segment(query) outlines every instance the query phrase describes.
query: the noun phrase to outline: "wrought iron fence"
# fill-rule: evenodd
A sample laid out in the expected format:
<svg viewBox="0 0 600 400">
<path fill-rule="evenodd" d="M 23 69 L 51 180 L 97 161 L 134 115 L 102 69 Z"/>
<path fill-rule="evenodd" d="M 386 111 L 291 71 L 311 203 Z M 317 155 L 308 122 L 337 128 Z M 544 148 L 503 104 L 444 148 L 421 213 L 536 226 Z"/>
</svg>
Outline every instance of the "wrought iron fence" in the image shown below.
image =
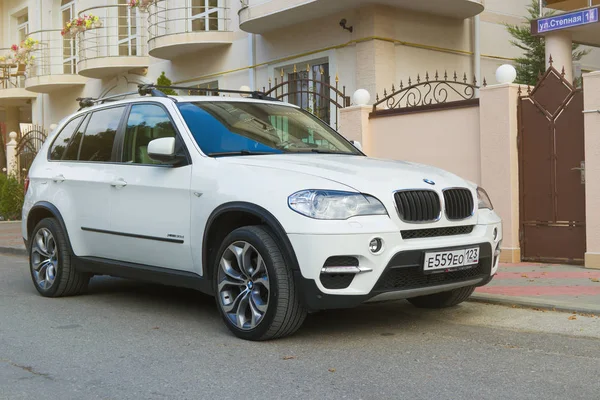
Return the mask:
<svg viewBox="0 0 600 400">
<path fill-rule="evenodd" d="M 21 138 L 17 141 L 16 152 L 17 168 L 19 172 L 19 176 L 22 178 L 26 175 L 35 157 L 41 148 L 47 137 L 47 133 L 42 126 L 34 125 L 21 133 Z"/>
<path fill-rule="evenodd" d="M 326 74 L 320 74 L 320 79 L 311 78 L 309 74 L 300 72 L 294 67 L 293 73 L 288 74 L 288 80 L 285 79 L 285 74 L 282 69 L 280 78 L 275 78 L 274 83 L 269 79 L 268 88 L 263 86 L 263 92 L 268 96 L 294 104 L 310 112 L 325 122 L 333 126 L 337 131 L 339 124 L 339 110 L 346 107 L 350 106 L 350 96 L 346 96 L 346 86 L 339 86 L 339 78 L 337 74 L 332 85 L 330 76 Z"/>
<path fill-rule="evenodd" d="M 402 80 L 398 88 L 393 85 L 389 94 L 385 88 L 381 99 L 377 93 L 376 101 L 373 105 L 373 112 L 381 111 L 383 109 L 397 109 L 418 107 L 470 100 L 475 98 L 476 92 L 479 87 L 475 77 L 470 82 L 465 72 L 461 79 L 455 71 L 450 77 L 446 71 L 442 76 L 436 72 L 432 80 L 427 72 L 423 80 L 419 74 L 414 82 L 410 77 L 406 87 Z M 483 79 L 483 87 L 487 86 L 487 80 Z"/>
</svg>

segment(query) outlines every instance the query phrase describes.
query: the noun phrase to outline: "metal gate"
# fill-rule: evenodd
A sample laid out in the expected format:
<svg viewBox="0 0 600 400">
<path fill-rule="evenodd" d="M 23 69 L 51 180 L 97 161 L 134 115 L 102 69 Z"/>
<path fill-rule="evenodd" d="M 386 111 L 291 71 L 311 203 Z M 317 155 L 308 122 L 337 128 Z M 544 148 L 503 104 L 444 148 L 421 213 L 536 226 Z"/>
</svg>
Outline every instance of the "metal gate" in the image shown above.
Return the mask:
<svg viewBox="0 0 600 400">
<path fill-rule="evenodd" d="M 16 150 L 17 160 L 17 167 L 21 178 L 26 175 L 35 157 L 41 148 L 47 136 L 47 135 L 41 126 L 34 125 L 28 130 L 23 132 L 17 144 Z"/>
<path fill-rule="evenodd" d="M 579 264 L 583 263 L 585 250 L 585 176 L 584 139 L 583 93 L 564 78 L 564 73 L 560 73 L 551 65 L 532 91 L 528 88 L 527 93 L 520 97 L 518 101 L 519 129 L 518 139 L 519 147 L 520 203 L 520 243 L 523 260 Z"/>
<path fill-rule="evenodd" d="M 322 71 L 320 79 L 310 79 L 308 73 L 311 67 L 307 66 L 307 71 L 300 71 L 299 73 L 294 65 L 294 72 L 288 75 L 288 79 L 286 82 L 284 71 L 281 71 L 281 79 L 276 78 L 273 86 L 270 77 L 268 88 L 263 87 L 263 92 L 267 95 L 296 105 L 308 111 L 333 127 L 337 130 L 339 127 L 339 110 L 346 107 L 350 106 L 350 96 L 346 96 L 346 89 L 343 85 L 340 89 L 338 76 L 336 75 L 334 84 L 330 84 L 330 77 Z"/>
</svg>

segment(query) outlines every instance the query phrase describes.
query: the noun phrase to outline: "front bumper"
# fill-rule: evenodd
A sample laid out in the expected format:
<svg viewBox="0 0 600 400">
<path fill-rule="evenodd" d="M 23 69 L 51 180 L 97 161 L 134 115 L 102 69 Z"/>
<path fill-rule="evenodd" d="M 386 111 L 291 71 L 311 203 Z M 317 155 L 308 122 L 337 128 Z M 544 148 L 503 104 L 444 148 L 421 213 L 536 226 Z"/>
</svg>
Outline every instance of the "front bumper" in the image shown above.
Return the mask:
<svg viewBox="0 0 600 400">
<path fill-rule="evenodd" d="M 466 286 L 482 286 L 490 282 L 497 271 L 499 259 L 497 252 L 502 240 L 501 223 L 476 224 L 470 234 L 451 236 L 442 236 L 419 239 L 403 239 L 399 232 L 379 234 L 317 235 L 289 235 L 300 266 L 300 271 L 296 271 L 296 282 L 308 308 L 312 310 L 353 307 L 365 302 L 408 298 L 446 291 Z M 421 271 L 425 252 L 457 249 L 475 246 L 480 247 L 480 264 L 475 268 L 445 273 L 426 275 Z M 350 256 L 358 259 L 359 266 L 369 272 L 356 273 L 347 287 L 337 289 L 325 287 L 321 279 L 321 270 L 327 259 L 332 256 Z M 368 243 L 375 237 L 383 238 L 384 248 L 379 254 L 372 254 L 368 248 Z"/>
</svg>

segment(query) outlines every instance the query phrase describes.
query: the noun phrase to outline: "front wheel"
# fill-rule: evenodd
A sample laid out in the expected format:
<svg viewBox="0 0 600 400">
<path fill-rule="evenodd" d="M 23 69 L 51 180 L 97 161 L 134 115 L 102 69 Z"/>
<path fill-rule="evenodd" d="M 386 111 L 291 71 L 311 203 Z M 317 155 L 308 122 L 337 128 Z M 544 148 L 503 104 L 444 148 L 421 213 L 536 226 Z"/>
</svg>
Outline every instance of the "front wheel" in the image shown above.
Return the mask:
<svg viewBox="0 0 600 400">
<path fill-rule="evenodd" d="M 466 287 L 460 288 L 449 291 L 407 299 L 412 304 L 416 307 L 421 308 L 435 309 L 444 308 L 455 306 L 467 300 L 471 296 L 475 289 L 473 285 Z"/>
<path fill-rule="evenodd" d="M 269 230 L 262 226 L 250 226 L 237 229 L 226 237 L 219 250 L 213 275 L 217 304 L 221 315 L 228 328 L 239 338 L 258 341 L 284 337 L 292 334 L 302 325 L 307 313 L 297 293 L 291 269 L 287 266 L 281 251 Z"/>
</svg>

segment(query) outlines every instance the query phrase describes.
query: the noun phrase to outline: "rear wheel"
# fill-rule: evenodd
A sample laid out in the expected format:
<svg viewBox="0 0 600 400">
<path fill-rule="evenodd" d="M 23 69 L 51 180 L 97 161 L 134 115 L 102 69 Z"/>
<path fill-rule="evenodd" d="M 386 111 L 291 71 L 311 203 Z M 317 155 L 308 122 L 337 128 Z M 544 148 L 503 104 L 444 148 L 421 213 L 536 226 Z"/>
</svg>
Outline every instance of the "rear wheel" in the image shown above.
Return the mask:
<svg viewBox="0 0 600 400">
<path fill-rule="evenodd" d="M 30 238 L 29 251 L 30 271 L 34 285 L 40 294 L 46 297 L 58 297 L 75 295 L 86 289 L 91 275 L 78 272 L 71 264 L 71 255 L 67 243 L 65 234 L 59 223 L 54 218 L 46 218 L 39 222 L 34 229 Z"/>
<path fill-rule="evenodd" d="M 460 288 L 445 292 L 437 293 L 429 295 L 406 299 L 416 307 L 421 308 L 435 309 L 444 308 L 455 306 L 467 300 L 471 296 L 475 289 L 475 286 L 470 286 L 466 287 Z"/>
<path fill-rule="evenodd" d="M 238 337 L 247 340 L 267 340 L 291 335 L 302 325 L 307 313 L 301 302 L 295 287 L 292 272 L 285 262 L 281 251 L 269 230 L 261 226 L 250 226 L 237 229 L 226 237 L 219 250 L 213 275 L 218 308 L 227 327 Z"/>
</svg>

